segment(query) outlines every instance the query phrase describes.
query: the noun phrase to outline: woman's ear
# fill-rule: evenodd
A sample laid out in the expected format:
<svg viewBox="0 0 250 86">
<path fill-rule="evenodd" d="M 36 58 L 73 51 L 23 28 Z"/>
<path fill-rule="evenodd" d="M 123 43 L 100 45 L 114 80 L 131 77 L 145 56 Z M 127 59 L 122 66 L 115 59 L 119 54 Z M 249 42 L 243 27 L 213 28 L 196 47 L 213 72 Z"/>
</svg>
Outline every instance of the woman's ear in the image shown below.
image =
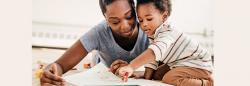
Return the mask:
<svg viewBox="0 0 250 86">
<path fill-rule="evenodd" d="M 162 15 L 163 20 L 162 18 L 163 22 L 167 20 L 168 16 L 169 16 L 167 11 L 164 11 L 162 14 Z"/>
<path fill-rule="evenodd" d="M 104 13 L 104 17 L 107 22 L 108 22 L 108 19 L 106 13 Z"/>
</svg>

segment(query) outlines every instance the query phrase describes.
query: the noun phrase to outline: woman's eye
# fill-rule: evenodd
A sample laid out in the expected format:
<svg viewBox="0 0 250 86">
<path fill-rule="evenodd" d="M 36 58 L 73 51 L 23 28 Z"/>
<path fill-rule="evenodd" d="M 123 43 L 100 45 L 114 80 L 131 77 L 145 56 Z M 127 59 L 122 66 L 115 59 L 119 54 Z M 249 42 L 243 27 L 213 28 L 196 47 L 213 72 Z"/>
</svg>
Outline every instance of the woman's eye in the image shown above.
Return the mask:
<svg viewBox="0 0 250 86">
<path fill-rule="evenodd" d="M 131 19 L 132 18 L 131 14 L 130 16 L 127 16 L 126 19 Z"/>
<path fill-rule="evenodd" d="M 120 21 L 119 19 L 108 19 L 108 21 L 110 24 L 114 24 L 115 25 L 121 22 Z"/>
<path fill-rule="evenodd" d="M 115 21 L 111 22 L 111 23 L 115 25 L 119 23 L 119 21 Z"/>
</svg>

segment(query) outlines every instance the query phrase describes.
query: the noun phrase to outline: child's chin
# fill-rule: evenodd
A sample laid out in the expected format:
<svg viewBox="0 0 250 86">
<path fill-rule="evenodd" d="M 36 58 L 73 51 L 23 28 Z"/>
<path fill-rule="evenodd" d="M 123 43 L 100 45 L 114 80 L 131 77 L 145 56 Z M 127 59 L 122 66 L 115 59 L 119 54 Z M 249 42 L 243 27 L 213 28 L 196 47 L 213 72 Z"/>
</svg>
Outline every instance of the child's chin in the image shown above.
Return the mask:
<svg viewBox="0 0 250 86">
<path fill-rule="evenodd" d="M 154 35 L 150 34 L 145 34 L 149 37 L 152 37 Z"/>
</svg>

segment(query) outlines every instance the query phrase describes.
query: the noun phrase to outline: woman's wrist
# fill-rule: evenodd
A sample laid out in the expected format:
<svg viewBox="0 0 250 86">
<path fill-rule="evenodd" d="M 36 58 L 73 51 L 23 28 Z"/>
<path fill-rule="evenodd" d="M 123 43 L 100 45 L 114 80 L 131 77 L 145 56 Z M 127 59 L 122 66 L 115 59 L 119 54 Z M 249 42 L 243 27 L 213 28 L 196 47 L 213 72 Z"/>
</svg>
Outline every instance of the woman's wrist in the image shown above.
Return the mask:
<svg viewBox="0 0 250 86">
<path fill-rule="evenodd" d="M 54 68 L 52 68 L 54 63 L 55 66 L 56 64 L 56 67 L 57 71 L 56 71 L 59 76 L 62 76 L 63 72 L 63 70 L 60 64 L 59 64 L 55 62 L 50 64 L 45 68 L 46 71 L 50 71 Z"/>
</svg>

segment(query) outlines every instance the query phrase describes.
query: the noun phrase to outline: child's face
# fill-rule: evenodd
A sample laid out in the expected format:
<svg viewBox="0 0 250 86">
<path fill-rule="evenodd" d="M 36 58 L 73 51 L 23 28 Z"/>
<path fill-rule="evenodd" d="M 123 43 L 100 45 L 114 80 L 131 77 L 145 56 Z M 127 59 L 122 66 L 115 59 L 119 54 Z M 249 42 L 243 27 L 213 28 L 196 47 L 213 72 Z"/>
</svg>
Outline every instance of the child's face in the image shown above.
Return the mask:
<svg viewBox="0 0 250 86">
<path fill-rule="evenodd" d="M 149 4 L 144 4 L 138 5 L 137 11 L 139 22 L 140 22 L 140 26 L 145 33 L 149 36 L 150 36 L 154 35 L 155 31 L 159 26 L 160 25 L 164 22 L 164 18 L 163 16 L 165 12 L 163 13 L 159 13 L 161 12 L 157 9 L 155 7 L 153 4 L 154 3 L 147 3 Z"/>
</svg>

